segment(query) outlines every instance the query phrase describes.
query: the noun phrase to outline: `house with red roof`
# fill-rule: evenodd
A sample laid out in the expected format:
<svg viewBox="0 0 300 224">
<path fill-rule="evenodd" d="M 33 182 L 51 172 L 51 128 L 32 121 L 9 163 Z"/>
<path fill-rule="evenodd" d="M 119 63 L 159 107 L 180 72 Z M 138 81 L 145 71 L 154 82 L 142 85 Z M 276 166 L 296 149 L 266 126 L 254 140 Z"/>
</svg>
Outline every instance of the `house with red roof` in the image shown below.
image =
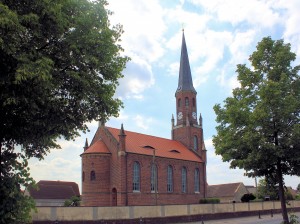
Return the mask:
<svg viewBox="0 0 300 224">
<path fill-rule="evenodd" d="M 80 197 L 80 194 L 78 184 L 74 182 L 60 181 L 54 181 L 42 180 L 37 183 L 37 189 L 33 188 L 28 189 L 28 194 L 35 200 L 36 206 L 63 206 L 65 201 L 71 198 L 72 196 L 76 196 Z"/>
<path fill-rule="evenodd" d="M 99 126 L 90 144 L 86 141 L 84 151 L 81 155 L 82 161 L 82 193 L 81 197 L 83 206 L 116 206 L 149 205 L 178 204 L 190 204 L 199 203 L 200 199 L 206 197 L 207 193 L 206 174 L 206 151 L 203 138 L 202 117 L 197 111 L 197 93 L 193 85 L 184 33 L 183 32 L 182 40 L 178 86 L 175 92 L 176 104 L 176 120 L 172 114 L 171 125 L 171 139 L 168 139 L 125 130 L 123 123 L 120 128 L 107 127 L 103 122 L 99 122 Z"/>
</svg>

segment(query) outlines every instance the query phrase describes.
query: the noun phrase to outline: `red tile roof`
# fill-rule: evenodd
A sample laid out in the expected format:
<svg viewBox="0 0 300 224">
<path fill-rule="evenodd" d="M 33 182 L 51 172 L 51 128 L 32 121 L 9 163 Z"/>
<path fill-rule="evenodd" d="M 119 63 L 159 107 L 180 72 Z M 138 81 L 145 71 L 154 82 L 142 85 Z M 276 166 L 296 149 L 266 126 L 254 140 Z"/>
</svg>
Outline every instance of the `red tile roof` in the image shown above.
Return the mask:
<svg viewBox="0 0 300 224">
<path fill-rule="evenodd" d="M 208 188 L 208 197 L 230 197 L 234 196 L 235 193 L 238 189 L 241 184 L 244 184 L 240 182 L 241 183 L 232 183 L 216 185 L 209 185 Z"/>
<path fill-rule="evenodd" d="M 73 196 L 80 196 L 78 184 L 74 182 L 56 181 L 46 181 L 42 180 L 37 183 L 38 187 L 38 190 L 34 189 L 29 189 L 29 192 L 31 196 L 35 199 L 69 199 Z"/>
<path fill-rule="evenodd" d="M 99 140 L 97 140 L 94 144 L 89 147 L 88 148 L 84 153 L 86 154 L 87 152 L 87 154 L 90 153 L 110 153 L 110 152 L 107 147 L 104 143 L 103 141 Z"/>
<path fill-rule="evenodd" d="M 125 130 L 126 138 L 126 152 L 147 155 L 153 155 L 153 147 L 155 150 L 156 157 L 160 157 L 176 159 L 185 160 L 189 161 L 202 162 L 201 158 L 191 151 L 178 141 L 157 137 L 143 134 L 129 131 Z M 119 140 L 120 129 L 113 128 L 109 127 L 106 127 L 116 140 Z"/>
</svg>

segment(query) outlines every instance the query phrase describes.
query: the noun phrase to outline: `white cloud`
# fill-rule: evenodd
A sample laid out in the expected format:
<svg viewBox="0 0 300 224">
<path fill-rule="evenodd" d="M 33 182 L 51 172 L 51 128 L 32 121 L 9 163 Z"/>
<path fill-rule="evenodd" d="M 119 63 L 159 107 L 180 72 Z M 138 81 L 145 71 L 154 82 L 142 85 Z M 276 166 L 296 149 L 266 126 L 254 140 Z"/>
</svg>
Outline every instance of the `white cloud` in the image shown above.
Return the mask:
<svg viewBox="0 0 300 224">
<path fill-rule="evenodd" d="M 155 81 L 150 64 L 148 63 L 144 60 L 136 56 L 134 57 L 133 57 L 132 61 L 128 62 L 126 68 L 123 73 L 124 73 L 124 77 L 119 81 L 120 85 L 118 86 L 116 95 L 122 99 L 123 98 L 130 98 L 141 99 L 143 98 L 142 94 L 145 89 L 149 88 L 153 85 Z"/>
<path fill-rule="evenodd" d="M 140 128 L 144 130 L 148 130 L 150 126 L 153 122 L 153 118 L 149 117 L 148 118 L 144 116 L 140 115 L 136 115 L 133 119 L 137 127 Z"/>
<path fill-rule="evenodd" d="M 296 0 L 292 0 L 286 1 L 280 0 L 275 3 L 274 8 L 279 9 L 277 10 L 285 11 L 282 16 L 282 21 L 284 28 L 283 37 L 286 43 L 291 43 L 292 52 L 293 50 L 298 56 L 298 65 L 300 61 L 299 57 L 300 55 L 300 29 L 298 28 L 300 23 L 300 1 Z"/>
<path fill-rule="evenodd" d="M 238 23 L 247 22 L 248 24 L 257 25 L 262 28 L 265 27 L 272 27 L 280 21 L 280 15 L 272 9 L 272 5 L 277 1 L 263 0 L 264 1 L 254 0 L 249 1 L 247 0 L 209 0 L 211 1 L 203 0 L 191 0 L 191 2 L 199 6 L 202 6 L 209 13 L 215 13 L 219 21 L 231 23 L 233 25 L 237 25 Z"/>
<path fill-rule="evenodd" d="M 110 0 L 108 8 L 115 12 L 111 18 L 112 24 L 120 23 L 123 25 L 125 33 L 122 36 L 122 45 L 125 49 L 125 53 L 130 56 L 133 54 L 136 54 L 142 58 L 150 62 L 155 61 L 163 55 L 164 51 L 162 46 L 163 42 L 163 34 L 166 30 L 166 26 L 163 17 L 164 13 L 162 8 L 157 0 L 147 1 L 140 1 L 130 0 L 126 1 Z"/>
<path fill-rule="evenodd" d="M 256 32 L 254 29 L 250 29 L 244 32 L 239 32 L 234 33 L 233 41 L 232 42 L 229 46 L 230 51 L 232 56 L 230 62 L 232 65 L 241 64 L 245 63 L 248 59 L 249 57 L 249 51 L 252 46 L 253 48 L 253 43 L 255 39 Z"/>
<path fill-rule="evenodd" d="M 172 76 L 176 76 L 177 77 L 179 73 L 179 71 L 180 63 L 178 62 L 174 62 L 176 63 L 171 63 L 169 66 L 168 70 L 168 74 Z"/>
</svg>

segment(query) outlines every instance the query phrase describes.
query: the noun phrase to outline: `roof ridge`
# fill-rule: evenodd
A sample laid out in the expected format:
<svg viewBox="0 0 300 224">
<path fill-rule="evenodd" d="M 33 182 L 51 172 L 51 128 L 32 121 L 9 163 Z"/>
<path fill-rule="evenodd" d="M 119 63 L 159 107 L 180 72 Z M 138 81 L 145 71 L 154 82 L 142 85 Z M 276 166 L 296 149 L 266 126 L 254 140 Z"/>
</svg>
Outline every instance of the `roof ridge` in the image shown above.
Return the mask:
<svg viewBox="0 0 300 224">
<path fill-rule="evenodd" d="M 133 133 L 137 134 L 144 135 L 160 139 L 163 139 L 173 141 L 179 142 L 180 141 L 169 139 L 170 138 L 165 138 L 161 137 L 148 134 L 141 133 L 137 132 L 131 131 L 126 130 L 126 132 Z M 121 130 L 119 128 L 109 127 L 106 126 L 106 128 L 116 129 L 117 130 Z"/>
</svg>

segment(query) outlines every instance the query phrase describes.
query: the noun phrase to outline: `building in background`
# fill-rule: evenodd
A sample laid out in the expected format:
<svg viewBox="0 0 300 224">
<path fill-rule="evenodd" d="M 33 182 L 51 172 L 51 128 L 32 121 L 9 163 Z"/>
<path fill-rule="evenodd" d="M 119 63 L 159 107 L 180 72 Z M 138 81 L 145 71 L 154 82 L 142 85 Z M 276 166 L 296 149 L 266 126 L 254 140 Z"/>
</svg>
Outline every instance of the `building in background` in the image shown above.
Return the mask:
<svg viewBox="0 0 300 224">
<path fill-rule="evenodd" d="M 220 199 L 220 202 L 223 203 L 237 202 L 241 202 L 241 198 L 244 194 L 248 194 L 249 192 L 246 187 L 242 182 L 238 182 L 240 183 L 231 183 L 215 185 L 209 185 L 208 188 L 208 192 L 207 197 L 210 198 L 216 198 Z"/>
<path fill-rule="evenodd" d="M 81 154 L 82 162 L 82 206 L 115 206 L 138 205 L 189 204 L 198 203 L 200 199 L 206 197 L 207 192 L 206 173 L 206 151 L 203 136 L 202 119 L 201 114 L 198 119 L 196 94 L 197 93 L 193 86 L 192 78 L 185 38 L 183 33 L 182 40 L 180 64 L 178 87 L 175 92 L 176 102 L 176 124 L 173 114 L 171 121 L 172 128 L 171 133 L 171 139 L 162 138 L 124 130 L 123 123 L 120 129 L 110 127 L 106 127 L 104 123 L 99 122 L 99 126 L 89 146 L 86 140 L 83 154 Z"/>
<path fill-rule="evenodd" d="M 32 188 L 27 190 L 26 194 L 29 194 L 35 201 L 36 202 L 36 206 L 63 206 L 65 201 L 69 199 L 73 196 L 76 196 L 80 197 L 79 188 L 77 183 L 73 182 L 59 181 L 54 181 L 42 180 L 37 183 L 37 189 Z"/>
</svg>

